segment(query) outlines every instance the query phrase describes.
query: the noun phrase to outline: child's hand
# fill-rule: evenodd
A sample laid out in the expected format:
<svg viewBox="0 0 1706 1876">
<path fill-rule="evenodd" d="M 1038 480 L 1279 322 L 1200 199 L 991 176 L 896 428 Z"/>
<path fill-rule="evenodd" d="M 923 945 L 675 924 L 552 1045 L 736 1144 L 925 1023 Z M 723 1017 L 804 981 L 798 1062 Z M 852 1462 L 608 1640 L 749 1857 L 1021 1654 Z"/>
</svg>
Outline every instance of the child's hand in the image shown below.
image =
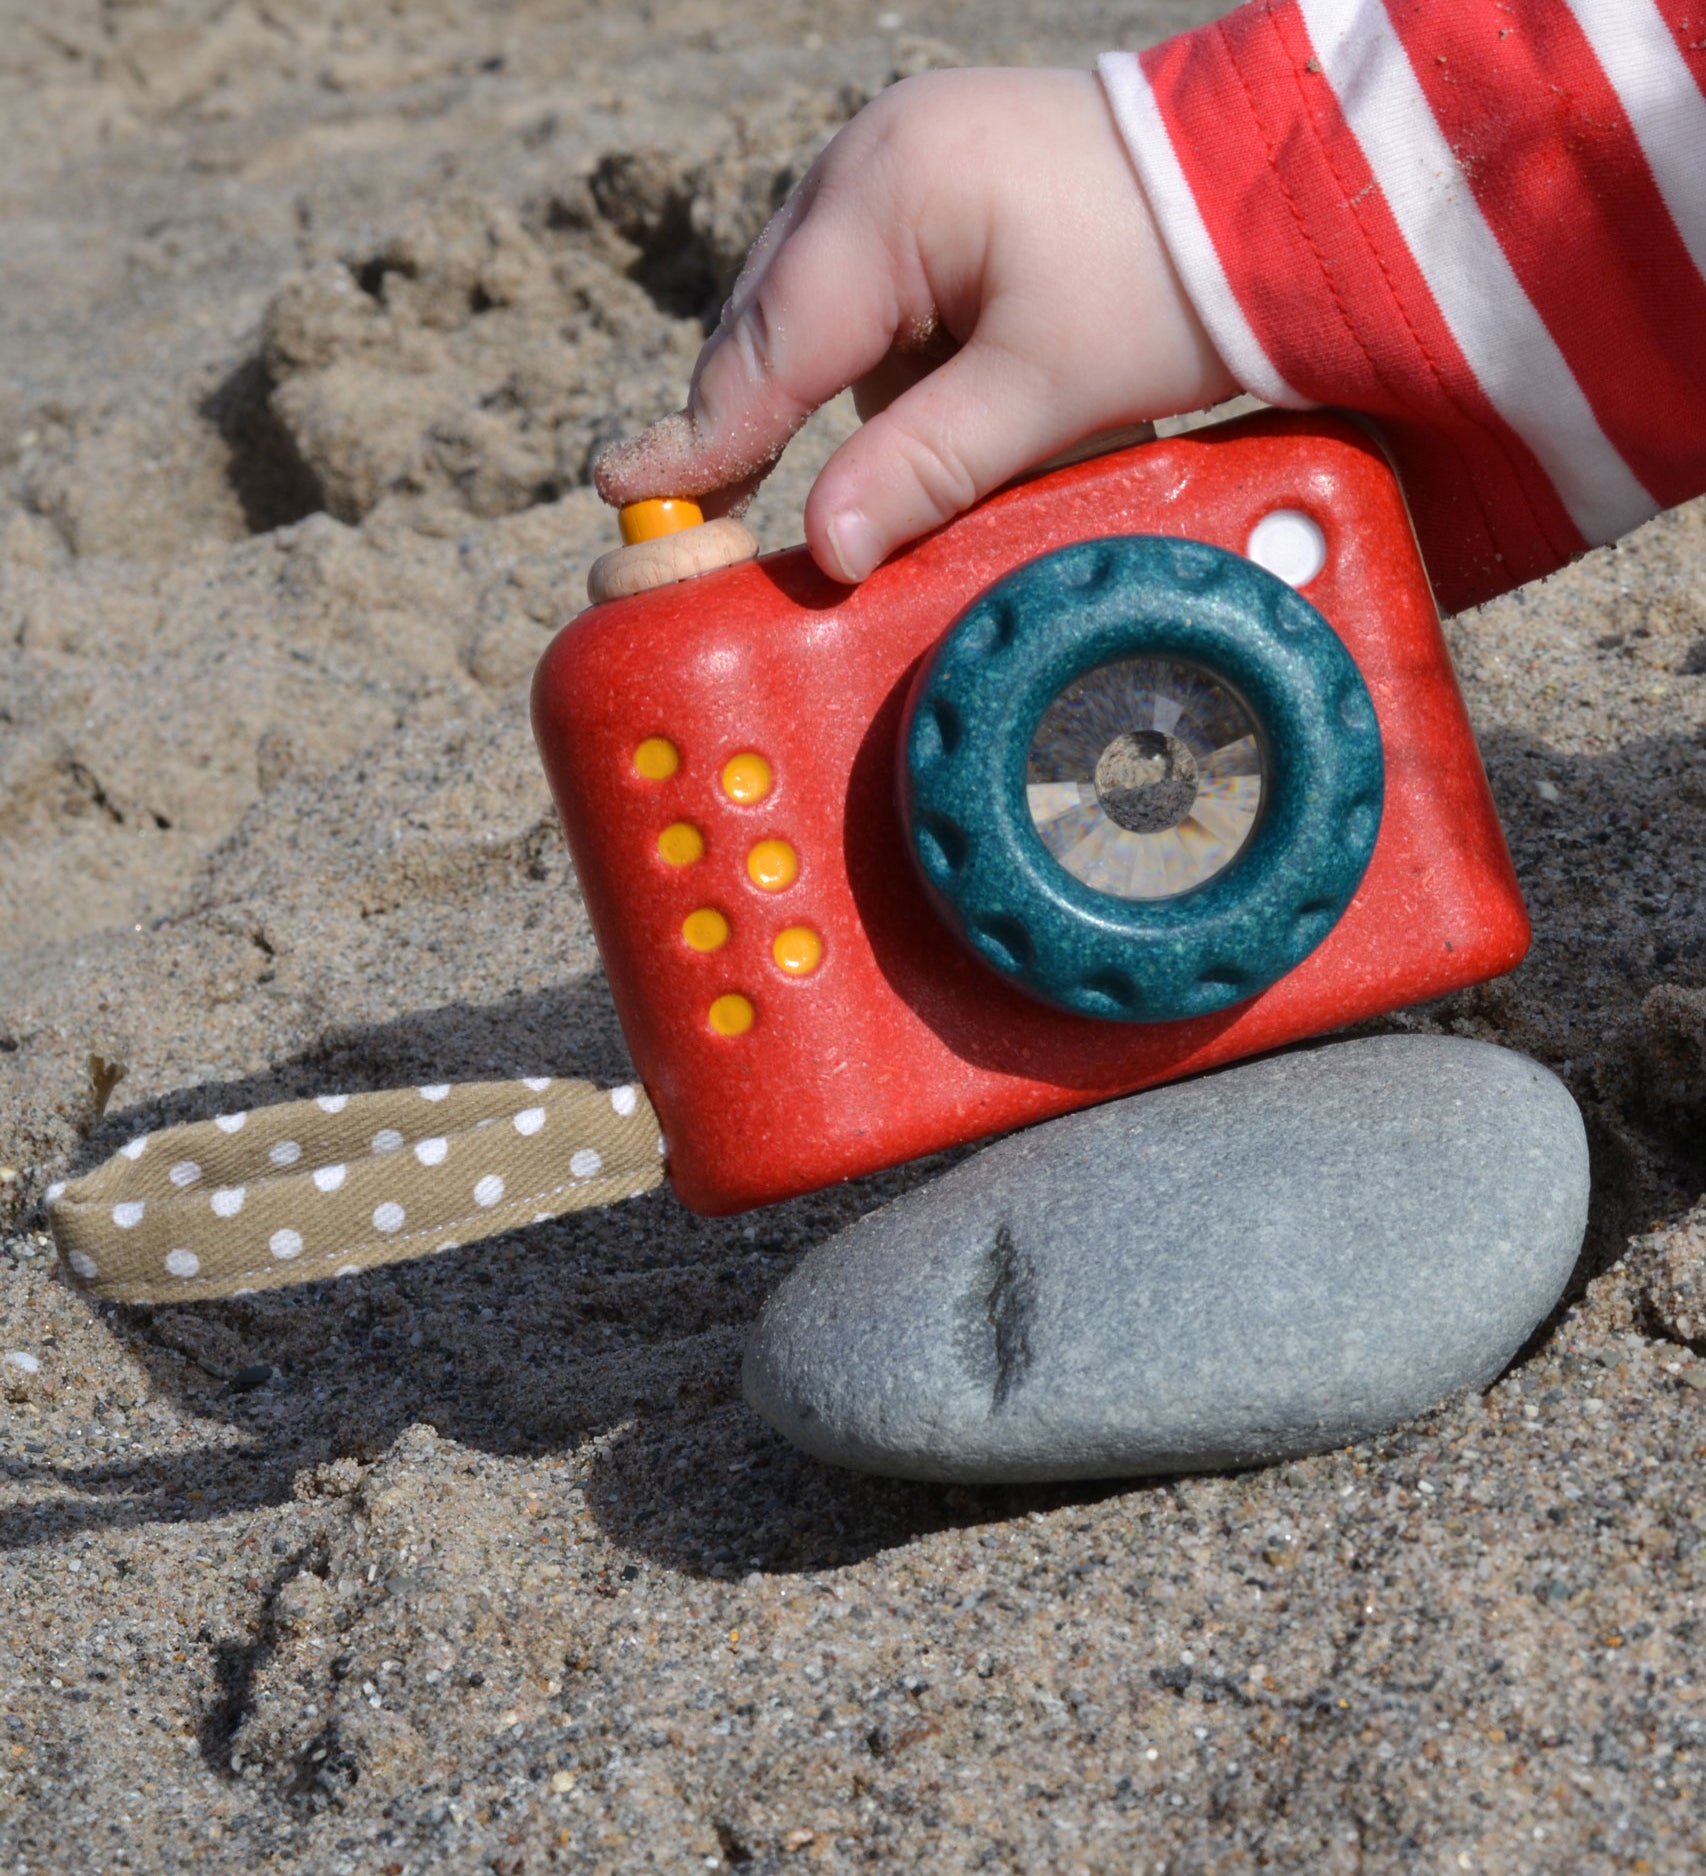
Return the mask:
<svg viewBox="0 0 1706 1876">
<path fill-rule="evenodd" d="M 805 507 L 807 540 L 817 564 L 837 580 L 860 581 L 897 547 L 940 524 L 1037 462 L 1103 428 L 1211 405 L 1237 389 L 1178 282 L 1095 77 L 1079 72 L 970 70 L 927 74 L 895 85 L 839 133 L 756 245 L 694 373 L 687 408 L 606 454 L 598 466 L 598 489 L 610 501 L 723 492 L 723 511 L 743 500 L 813 410 L 850 384 L 865 425 L 824 466 Z"/>
</svg>

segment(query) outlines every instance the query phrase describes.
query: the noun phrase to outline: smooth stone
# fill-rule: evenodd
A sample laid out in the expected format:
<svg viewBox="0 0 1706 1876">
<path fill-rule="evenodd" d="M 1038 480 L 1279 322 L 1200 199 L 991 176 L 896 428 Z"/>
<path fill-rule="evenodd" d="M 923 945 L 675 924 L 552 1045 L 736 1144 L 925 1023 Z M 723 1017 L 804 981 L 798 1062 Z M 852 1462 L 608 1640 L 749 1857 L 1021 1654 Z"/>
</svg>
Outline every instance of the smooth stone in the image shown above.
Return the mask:
<svg viewBox="0 0 1706 1876">
<path fill-rule="evenodd" d="M 822 1460 L 880 1474 L 973 1484 L 1189 1472 L 1260 1463 L 1337 1447 L 1379 1433 L 1463 1387 L 1490 1383 L 1554 1306 L 1570 1276 L 1585 1233 L 1589 1178 L 1583 1121 L 1562 1082 L 1530 1058 L 1479 1041 L 1391 1035 L 1278 1056 L 1071 1115 L 1008 1138 L 812 1251 L 770 1299 L 747 1347 L 743 1378 L 747 1402 L 786 1438 Z"/>
</svg>

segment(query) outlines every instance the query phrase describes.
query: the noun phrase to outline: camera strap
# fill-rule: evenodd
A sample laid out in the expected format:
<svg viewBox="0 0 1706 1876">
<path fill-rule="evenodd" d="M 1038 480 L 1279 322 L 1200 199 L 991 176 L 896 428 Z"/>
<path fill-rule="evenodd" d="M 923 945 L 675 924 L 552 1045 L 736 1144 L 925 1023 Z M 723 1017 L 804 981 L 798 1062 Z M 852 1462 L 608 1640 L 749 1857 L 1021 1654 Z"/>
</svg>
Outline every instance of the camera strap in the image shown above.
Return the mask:
<svg viewBox="0 0 1706 1876">
<path fill-rule="evenodd" d="M 236 1112 L 135 1137 L 100 1166 L 48 1194 L 50 1222 L 63 1265 L 82 1290 L 105 1300 L 134 1303 L 196 1301 L 329 1278 L 438 1252 L 565 1214 L 638 1196 L 663 1182 L 665 1146 L 652 1105 L 637 1083 L 605 1088 L 583 1080 L 530 1078 L 312 1098 Z"/>
</svg>

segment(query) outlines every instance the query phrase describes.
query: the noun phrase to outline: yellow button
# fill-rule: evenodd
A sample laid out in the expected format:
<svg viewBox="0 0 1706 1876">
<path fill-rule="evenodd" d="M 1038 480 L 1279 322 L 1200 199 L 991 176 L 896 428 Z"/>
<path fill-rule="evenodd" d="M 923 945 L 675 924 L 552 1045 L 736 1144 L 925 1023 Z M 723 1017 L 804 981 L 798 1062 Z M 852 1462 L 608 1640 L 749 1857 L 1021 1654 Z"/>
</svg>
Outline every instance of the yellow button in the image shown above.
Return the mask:
<svg viewBox="0 0 1706 1876">
<path fill-rule="evenodd" d="M 691 823 L 679 822 L 666 827 L 659 836 L 657 845 L 659 854 L 667 863 L 677 866 L 686 866 L 699 860 L 703 855 L 705 848 L 704 838 L 699 829 Z"/>
<path fill-rule="evenodd" d="M 773 774 L 769 762 L 762 756 L 752 751 L 733 756 L 722 769 L 722 786 L 730 799 L 741 804 L 750 804 L 762 800 L 770 793 L 773 783 Z"/>
<path fill-rule="evenodd" d="M 650 737 L 640 743 L 634 752 L 632 760 L 634 769 L 644 779 L 659 781 L 667 779 L 675 774 L 680 764 L 679 752 L 670 741 L 662 737 Z"/>
<path fill-rule="evenodd" d="M 749 999 L 738 993 L 727 993 L 714 1000 L 708 1014 L 709 1024 L 716 1033 L 726 1036 L 738 1036 L 750 1029 L 755 1021 L 755 1009 Z"/>
<path fill-rule="evenodd" d="M 690 913 L 684 921 L 681 932 L 685 941 L 692 949 L 701 952 L 711 952 L 721 947 L 729 938 L 730 926 L 723 914 L 712 908 L 700 908 Z"/>
<path fill-rule="evenodd" d="M 816 970 L 822 959 L 823 945 L 820 936 L 808 926 L 788 927 L 776 935 L 772 948 L 774 960 L 780 969 L 792 976 L 805 976 Z"/>
<path fill-rule="evenodd" d="M 747 856 L 747 870 L 754 884 L 767 891 L 779 891 L 792 884 L 797 876 L 799 863 L 796 851 L 786 842 L 776 838 L 756 843 Z"/>
<path fill-rule="evenodd" d="M 681 498 L 646 499 L 624 506 L 619 510 L 618 521 L 624 543 L 630 545 L 653 539 L 702 524 L 704 515 L 696 503 Z"/>
</svg>

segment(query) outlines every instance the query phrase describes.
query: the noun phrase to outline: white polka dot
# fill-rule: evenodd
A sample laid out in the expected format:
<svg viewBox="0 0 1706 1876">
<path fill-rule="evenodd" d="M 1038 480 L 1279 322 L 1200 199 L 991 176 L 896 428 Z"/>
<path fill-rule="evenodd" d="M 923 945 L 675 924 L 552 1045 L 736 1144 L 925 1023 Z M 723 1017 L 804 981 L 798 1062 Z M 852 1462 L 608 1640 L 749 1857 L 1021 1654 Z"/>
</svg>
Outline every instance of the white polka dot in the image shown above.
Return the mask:
<svg viewBox="0 0 1706 1876">
<path fill-rule="evenodd" d="M 435 1166 L 443 1162 L 447 1155 L 448 1143 L 444 1137 L 433 1137 L 418 1142 L 414 1148 L 414 1155 L 423 1166 Z"/>
<path fill-rule="evenodd" d="M 625 1084 L 610 1090 L 610 1099 L 613 1109 L 619 1116 L 626 1117 L 634 1113 L 637 1106 L 637 1090 L 630 1084 Z"/>
<path fill-rule="evenodd" d="M 175 1163 L 169 1170 L 168 1178 L 173 1185 L 180 1188 L 195 1184 L 202 1177 L 202 1170 L 198 1163 L 192 1160 L 186 1160 Z"/>
<path fill-rule="evenodd" d="M 330 1193 L 339 1189 L 345 1181 L 346 1167 L 340 1163 L 317 1169 L 312 1175 L 312 1180 L 317 1189 L 323 1193 Z"/>
<path fill-rule="evenodd" d="M 45 1195 L 47 1202 L 52 1203 L 57 1201 L 65 1192 L 67 1188 L 67 1181 L 57 1181 L 49 1184 Z"/>
<path fill-rule="evenodd" d="M 504 1183 L 501 1177 L 495 1174 L 488 1174 L 479 1180 L 474 1189 L 474 1197 L 477 1204 L 483 1208 L 488 1208 L 496 1204 L 502 1199 L 504 1191 Z"/>
<path fill-rule="evenodd" d="M 231 1135 L 241 1131 L 248 1119 L 248 1112 L 237 1112 L 235 1113 L 217 1115 L 213 1118 L 215 1126 L 224 1133 Z"/>
<path fill-rule="evenodd" d="M 293 1140 L 285 1139 L 274 1144 L 269 1150 L 269 1160 L 274 1166 L 284 1167 L 294 1164 L 301 1156 L 302 1150 L 299 1143 Z"/>
<path fill-rule="evenodd" d="M 386 1127 L 375 1134 L 371 1142 L 371 1149 L 374 1154 L 380 1155 L 396 1151 L 404 1145 L 404 1137 L 399 1131 Z"/>
<path fill-rule="evenodd" d="M 191 1278 L 197 1275 L 200 1269 L 200 1259 L 194 1251 L 186 1249 L 173 1249 L 167 1255 L 164 1261 L 166 1270 L 172 1275 L 179 1278 Z"/>
<path fill-rule="evenodd" d="M 121 1229 L 131 1229 L 142 1220 L 145 1210 L 144 1201 L 126 1201 L 113 1206 L 112 1217 L 113 1223 Z"/>
<path fill-rule="evenodd" d="M 303 1240 L 300 1233 L 290 1228 L 281 1228 L 273 1233 L 269 1240 L 269 1247 L 273 1256 L 281 1260 L 293 1259 L 301 1253 L 303 1246 Z"/>
<path fill-rule="evenodd" d="M 348 1095 L 323 1095 L 316 1098 L 316 1105 L 325 1113 L 334 1115 L 342 1112 L 347 1105 Z"/>
<path fill-rule="evenodd" d="M 245 1188 L 241 1186 L 216 1189 L 211 1198 L 211 1205 L 215 1214 L 223 1218 L 234 1217 L 242 1210 L 245 1197 Z"/>
<path fill-rule="evenodd" d="M 35 1373 L 40 1371 L 40 1361 L 36 1356 L 24 1351 L 7 1351 L 3 1357 L 4 1365 L 14 1367 L 26 1373 Z"/>
<path fill-rule="evenodd" d="M 74 1273 L 87 1280 L 95 1278 L 99 1271 L 94 1259 L 81 1250 L 72 1250 L 69 1255 L 69 1261 Z"/>
<path fill-rule="evenodd" d="M 577 1151 L 570 1160 L 570 1170 L 572 1175 L 578 1178 L 590 1178 L 602 1169 L 602 1156 L 594 1149 L 588 1148 Z"/>
<path fill-rule="evenodd" d="M 542 1092 L 551 1085 L 552 1077 L 522 1077 L 522 1084 L 535 1093 Z"/>
<path fill-rule="evenodd" d="M 379 1205 L 372 1214 L 372 1222 L 375 1228 L 384 1233 L 391 1233 L 397 1231 L 405 1221 L 404 1208 L 395 1202 L 389 1200 Z"/>
<path fill-rule="evenodd" d="M 545 1124 L 546 1114 L 544 1107 L 531 1107 L 517 1113 L 514 1117 L 514 1124 L 516 1131 L 524 1136 L 530 1136 L 539 1132 Z"/>
<path fill-rule="evenodd" d="M 148 1135 L 140 1135 L 128 1142 L 119 1149 L 120 1155 L 134 1162 L 140 1158 L 148 1143 Z"/>
<path fill-rule="evenodd" d="M 418 1091 L 425 1100 L 436 1103 L 446 1099 L 451 1091 L 449 1084 L 432 1084 L 420 1087 Z"/>
</svg>

